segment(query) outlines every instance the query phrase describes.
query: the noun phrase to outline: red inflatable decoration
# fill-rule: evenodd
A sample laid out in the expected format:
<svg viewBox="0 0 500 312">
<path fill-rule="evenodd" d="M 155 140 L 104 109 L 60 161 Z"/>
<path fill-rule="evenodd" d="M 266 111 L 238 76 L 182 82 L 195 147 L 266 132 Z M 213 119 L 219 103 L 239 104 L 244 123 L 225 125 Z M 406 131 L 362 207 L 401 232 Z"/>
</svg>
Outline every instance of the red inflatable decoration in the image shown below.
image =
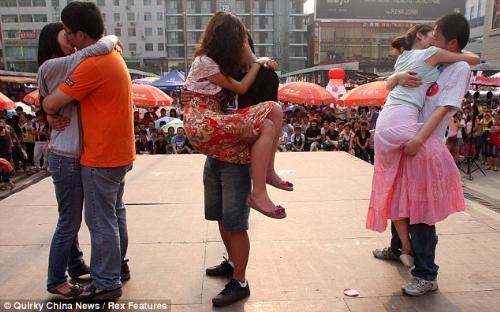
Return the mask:
<svg viewBox="0 0 500 312">
<path fill-rule="evenodd" d="M 344 80 L 345 78 L 345 73 L 344 69 L 340 68 L 331 68 L 328 73 L 329 80 L 330 79 L 335 79 Z"/>
</svg>

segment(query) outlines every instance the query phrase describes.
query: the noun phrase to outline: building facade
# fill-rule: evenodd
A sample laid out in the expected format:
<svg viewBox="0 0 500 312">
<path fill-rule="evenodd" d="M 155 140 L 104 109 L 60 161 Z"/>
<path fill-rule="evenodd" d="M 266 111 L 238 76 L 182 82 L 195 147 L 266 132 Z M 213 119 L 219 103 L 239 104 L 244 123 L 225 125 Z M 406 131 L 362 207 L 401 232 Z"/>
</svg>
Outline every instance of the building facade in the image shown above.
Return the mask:
<svg viewBox="0 0 500 312">
<path fill-rule="evenodd" d="M 419 23 L 431 23 L 437 18 L 443 15 L 456 12 L 463 13 L 465 6 L 465 0 L 432 0 L 412 1 L 390 0 L 315 0 L 315 15 L 310 18 L 308 23 L 311 51 L 309 66 L 353 62 L 359 62 L 359 70 L 370 73 L 379 73 L 392 72 L 397 55 L 391 48 L 391 43 L 394 38 L 404 33 L 411 27 Z"/>
<path fill-rule="evenodd" d="M 235 12 L 251 31 L 258 56 L 270 56 L 278 59 L 282 71 L 291 71 L 305 67 L 308 53 L 306 40 L 307 32 L 303 10 L 303 0 L 288 1 L 272 0 L 133 0 L 94 0 L 102 12 L 107 33 L 119 36 L 124 46 L 124 57 L 129 67 L 160 74 L 175 68 L 186 70 L 191 62 L 192 57 L 200 36 L 212 15 L 216 12 L 222 10 Z M 5 69 L 32 72 L 37 70 L 36 59 L 39 33 L 45 24 L 60 21 L 60 14 L 63 7 L 73 0 L 0 0 L 0 58 Z"/>
<path fill-rule="evenodd" d="M 469 22 L 470 28 L 470 37 L 469 42 L 466 49 L 479 55 L 482 55 L 483 45 L 484 20 L 486 9 L 486 4 L 487 0 L 467 0 L 465 6 L 465 10 L 464 15 Z"/>
<path fill-rule="evenodd" d="M 486 11 L 484 23 L 483 48 L 482 60 L 489 62 L 496 63 L 500 63 L 500 0 L 486 0 Z"/>
</svg>

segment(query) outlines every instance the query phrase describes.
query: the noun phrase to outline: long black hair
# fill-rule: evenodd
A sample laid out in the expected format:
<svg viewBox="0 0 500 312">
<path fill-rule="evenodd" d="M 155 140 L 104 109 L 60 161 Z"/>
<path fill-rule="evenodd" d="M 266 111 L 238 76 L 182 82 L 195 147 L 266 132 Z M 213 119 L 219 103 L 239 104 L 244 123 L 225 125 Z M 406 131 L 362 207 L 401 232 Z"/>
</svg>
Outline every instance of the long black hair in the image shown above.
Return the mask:
<svg viewBox="0 0 500 312">
<path fill-rule="evenodd" d="M 39 36 L 38 57 L 38 66 L 42 65 L 46 61 L 55 57 L 61 57 L 66 56 L 62 50 L 59 45 L 57 38 L 60 31 L 63 30 L 63 23 L 58 22 L 45 25 L 42 29 Z"/>
<path fill-rule="evenodd" d="M 207 26 L 200 39 L 200 44 L 194 55 L 196 57 L 205 54 L 216 62 L 219 66 L 222 73 L 226 75 L 234 77 L 239 73 L 241 65 L 241 58 L 242 50 L 247 31 L 241 20 L 234 14 L 226 12 L 218 12 L 210 18 Z"/>
</svg>

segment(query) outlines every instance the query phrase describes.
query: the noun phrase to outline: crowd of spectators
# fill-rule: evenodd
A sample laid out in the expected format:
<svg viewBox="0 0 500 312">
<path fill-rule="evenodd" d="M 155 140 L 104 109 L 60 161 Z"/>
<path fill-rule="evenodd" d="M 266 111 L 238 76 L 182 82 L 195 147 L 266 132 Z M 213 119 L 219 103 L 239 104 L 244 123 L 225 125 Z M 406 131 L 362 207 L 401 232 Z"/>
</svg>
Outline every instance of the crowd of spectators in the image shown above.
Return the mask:
<svg viewBox="0 0 500 312">
<path fill-rule="evenodd" d="M 497 171 L 499 166 L 500 148 L 500 114 L 499 99 L 494 99 L 482 100 L 466 98 L 463 102 L 462 109 L 455 114 L 448 128 L 447 135 L 447 145 L 457 164 L 468 156 L 477 161 L 487 170 Z"/>
<path fill-rule="evenodd" d="M 295 106 L 287 108 L 288 103 L 283 104 L 286 112 L 284 115 L 282 133 L 279 146 L 280 151 L 304 152 L 327 151 L 343 151 L 348 152 L 363 160 L 374 164 L 373 134 L 379 113 L 379 107 L 371 107 L 349 108 L 338 106 L 313 106 L 309 107 Z"/>
</svg>

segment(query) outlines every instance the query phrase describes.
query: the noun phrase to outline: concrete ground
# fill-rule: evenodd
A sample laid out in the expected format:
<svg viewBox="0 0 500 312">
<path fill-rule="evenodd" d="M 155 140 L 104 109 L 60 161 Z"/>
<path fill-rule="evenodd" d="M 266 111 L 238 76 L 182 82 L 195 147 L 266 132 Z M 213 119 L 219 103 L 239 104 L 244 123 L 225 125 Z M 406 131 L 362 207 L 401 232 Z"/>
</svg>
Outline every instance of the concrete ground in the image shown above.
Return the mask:
<svg viewBox="0 0 500 312">
<path fill-rule="evenodd" d="M 500 301 L 500 215 L 471 201 L 466 212 L 453 215 L 438 225 L 439 239 L 437 262 L 440 266 L 439 291 L 420 298 L 402 296 L 400 288 L 410 276 L 408 270 L 394 262 L 385 262 L 373 258 L 371 250 L 388 245 L 389 233 L 380 234 L 365 230 L 365 217 L 371 185 L 372 166 L 345 153 L 279 153 L 276 165 L 283 177 L 294 182 L 296 190 L 290 193 L 270 188 L 271 198 L 287 208 L 288 216 L 285 220 L 273 220 L 253 211 L 250 217 L 251 254 L 247 274 L 252 294 L 247 300 L 220 310 L 229 311 L 488 311 L 499 311 Z M 171 300 L 173 311 L 212 311 L 211 298 L 221 291 L 227 279 L 205 277 L 204 268 L 220 263 L 225 252 L 215 222 L 204 221 L 203 214 L 202 170 L 205 157 L 201 155 L 169 155 L 165 156 L 140 156 L 127 178 L 125 200 L 127 204 L 130 245 L 129 252 L 132 279 L 125 284 L 122 302 L 133 300 Z M 0 300 L 26 299 L 46 301 L 54 298 L 45 291 L 48 250 L 57 217 L 57 209 L 51 178 L 46 179 L 0 202 Z M 82 226 L 80 240 L 87 260 L 90 254 L 89 237 L 86 227 Z M 350 298 L 343 295 L 344 288 L 353 288 L 359 291 L 360 297 Z"/>
</svg>

